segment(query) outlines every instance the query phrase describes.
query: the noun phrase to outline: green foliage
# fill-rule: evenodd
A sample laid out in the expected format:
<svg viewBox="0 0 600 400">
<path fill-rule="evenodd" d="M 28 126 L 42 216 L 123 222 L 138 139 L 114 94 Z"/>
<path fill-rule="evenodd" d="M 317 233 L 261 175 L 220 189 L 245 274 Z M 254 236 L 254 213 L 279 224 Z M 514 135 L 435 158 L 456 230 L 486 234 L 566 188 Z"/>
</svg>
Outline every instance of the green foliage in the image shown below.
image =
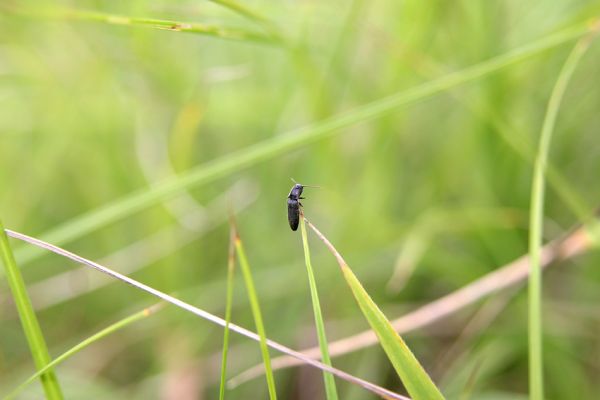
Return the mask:
<svg viewBox="0 0 600 400">
<path fill-rule="evenodd" d="M 314 324 L 298 235 L 288 231 L 284 201 L 290 178 L 322 186 L 302 200 L 306 211 L 351 263 L 367 293 L 390 320 L 449 293 L 527 253 L 531 188 L 539 134 L 555 82 L 574 43 L 597 25 L 598 4 L 578 0 L 478 2 L 444 2 L 339 0 L 294 2 L 252 1 L 28 1 L 0 1 L 0 213 L 8 228 L 47 239 L 217 315 L 231 314 L 236 325 L 255 326 L 242 274 L 233 278 L 235 289 L 227 306 L 228 277 L 225 270 L 229 205 L 236 210 L 269 338 L 298 350 L 310 344 L 303 339 Z M 176 385 L 192 398 L 217 396 L 223 328 L 198 323 L 185 312 L 169 308 L 140 328 L 136 324 L 94 344 L 92 359 L 83 351 L 61 366 L 59 377 L 64 396 L 99 384 L 109 398 L 145 399 Z M 491 315 L 477 304 L 403 336 L 447 398 L 517 398 L 529 395 L 528 300 L 524 289 L 516 290 L 513 296 Z M 536 246 L 562 236 L 580 222 L 587 222 L 599 204 L 597 128 L 600 124 L 600 92 L 593 83 L 600 66 L 599 48 L 594 41 L 572 75 L 553 126 L 542 225 L 538 225 Z M 544 397 L 595 400 L 600 384 L 595 378 L 598 342 L 596 309 L 600 282 L 597 251 L 571 261 L 554 263 L 543 278 L 543 301 L 537 306 L 543 323 Z M 148 305 L 148 297 L 40 251 L 14 243 L 14 254 L 52 354 L 60 354 L 89 332 L 99 332 L 111 322 Z M 318 245 L 310 248 L 330 343 L 369 328 L 338 270 L 326 267 L 331 257 Z M 0 394 L 7 393 L 33 373 L 31 357 L 2 272 L 0 291 L 4 305 L 0 317 Z M 396 375 L 386 354 L 372 347 L 338 357 L 339 348 L 328 346 L 335 367 L 398 392 Z M 313 396 L 303 389 L 322 386 L 321 373 L 297 368 L 276 372 L 278 397 Z M 262 361 L 254 343 L 232 334 L 226 355 L 229 378 Z M 227 391 L 226 399 L 268 398 L 268 387 L 261 378 Z M 365 391 L 336 378 L 339 398 L 370 398 Z M 241 34 L 230 41 L 226 32 Z"/>
<path fill-rule="evenodd" d="M 381 345 L 395 369 L 411 397 L 416 400 L 444 400 L 443 396 L 424 369 L 400 336 L 394 329 L 390 322 L 364 288 L 356 276 L 340 254 L 323 234 L 313 225 L 308 223 L 313 230 L 325 244 L 336 258 L 345 279 L 364 316 L 377 336 Z"/>
</svg>

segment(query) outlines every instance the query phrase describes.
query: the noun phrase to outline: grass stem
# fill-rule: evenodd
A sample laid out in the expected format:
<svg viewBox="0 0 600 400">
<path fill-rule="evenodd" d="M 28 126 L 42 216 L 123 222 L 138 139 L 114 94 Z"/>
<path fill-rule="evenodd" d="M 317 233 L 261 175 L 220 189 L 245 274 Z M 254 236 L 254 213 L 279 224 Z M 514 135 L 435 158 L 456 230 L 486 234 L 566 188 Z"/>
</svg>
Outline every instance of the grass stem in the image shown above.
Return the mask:
<svg viewBox="0 0 600 400">
<path fill-rule="evenodd" d="M 43 369 L 51 362 L 51 360 L 43 334 L 35 313 L 23 279 L 12 252 L 5 229 L 0 220 L 0 252 L 6 271 L 6 275 L 25 335 L 36 367 L 39 371 Z M 55 372 L 51 369 L 45 369 L 45 372 L 39 375 L 47 400 L 59 400 L 63 398 L 62 392 L 57 378 Z"/>
<path fill-rule="evenodd" d="M 310 252 L 304 218 L 303 212 L 301 210 L 300 219 L 301 232 L 306 266 L 309 283 L 313 309 L 319 344 L 321 352 L 321 358 L 324 364 L 328 365 L 332 365 L 328 349 L 328 345 L 317 288 L 316 281 L 313 270 L 310 257 Z M 323 372 L 326 395 L 328 400 L 337 400 L 338 396 L 334 378 L 330 373 Z"/>
<path fill-rule="evenodd" d="M 547 162 L 552 134 L 555 128 L 557 116 L 561 103 L 569 81 L 575 69 L 589 45 L 590 37 L 585 37 L 578 42 L 563 65 L 551 94 L 546 113 L 544 119 L 534 169 L 531 198 L 529 244 L 530 268 L 528 298 L 529 314 L 529 371 L 530 399 L 535 400 L 543 400 L 544 396 L 543 372 L 542 305 L 541 258 L 544 207 L 545 177 L 547 166 Z"/>
</svg>

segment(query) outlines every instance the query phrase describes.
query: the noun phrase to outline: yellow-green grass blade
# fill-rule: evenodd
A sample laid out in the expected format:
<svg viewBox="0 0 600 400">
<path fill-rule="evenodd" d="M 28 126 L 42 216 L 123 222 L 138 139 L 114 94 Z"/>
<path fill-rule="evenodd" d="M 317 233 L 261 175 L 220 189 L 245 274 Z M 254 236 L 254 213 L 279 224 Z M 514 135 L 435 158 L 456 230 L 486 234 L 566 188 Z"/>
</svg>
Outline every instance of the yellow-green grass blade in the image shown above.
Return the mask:
<svg viewBox="0 0 600 400">
<path fill-rule="evenodd" d="M 265 372 L 270 399 L 274 400 L 277 398 L 274 378 L 271 366 L 270 359 L 265 330 L 257 294 L 251 272 L 251 268 L 247 259 L 243 245 L 236 228 L 232 221 L 232 227 L 235 233 L 234 241 L 237 254 L 244 279 L 257 331 L 260 338 L 260 346 L 265 368 Z"/>
<path fill-rule="evenodd" d="M 328 345 L 317 288 L 316 281 L 314 274 L 310 257 L 310 252 L 304 218 L 302 212 L 300 218 L 301 231 L 305 260 L 310 289 L 314 315 L 322 361 L 325 365 L 332 365 L 328 349 Z M 334 378 L 330 373 L 323 371 L 324 380 L 326 395 L 328 400 L 337 400 L 338 396 Z"/>
<path fill-rule="evenodd" d="M 42 331 L 36 316 L 23 279 L 17 266 L 2 222 L 0 220 L 0 252 L 5 267 L 6 275 L 19 316 L 35 365 L 38 370 L 41 370 L 49 364 L 51 360 Z M 54 400 L 63 398 L 61 389 L 55 373 L 52 369 L 45 369 L 43 374 L 39 375 L 47 399 Z"/>
<path fill-rule="evenodd" d="M 197 187 L 264 161 L 286 154 L 290 151 L 343 132 L 343 128 L 382 117 L 402 106 L 411 104 L 490 74 L 496 71 L 579 37 L 589 30 L 588 24 L 579 24 L 478 64 L 427 82 L 418 86 L 355 108 L 312 125 L 282 135 L 278 135 L 248 147 L 221 157 L 191 169 L 187 172 L 159 182 L 149 188 L 132 194 L 75 218 L 41 235 L 44 240 L 61 245 L 81 237 L 121 219 L 173 197 L 182 191 Z M 29 247 L 16 249 L 15 254 L 22 264 L 33 260 L 41 254 L 39 249 Z"/>
<path fill-rule="evenodd" d="M 220 400 L 225 398 L 227 364 L 227 362 L 229 343 L 229 327 L 231 319 L 231 314 L 233 299 L 234 276 L 235 264 L 235 232 L 232 228 L 231 230 L 228 255 L 227 274 L 226 297 L 225 326 L 223 342 L 220 385 L 219 396 Z"/>
<path fill-rule="evenodd" d="M 57 8 L 45 9 L 33 9 L 12 7 L 7 12 L 24 17 L 48 19 L 59 19 L 89 21 L 131 27 L 148 27 L 156 29 L 205 35 L 217 38 L 224 39 L 269 44 L 275 44 L 276 40 L 261 33 L 240 29 L 224 27 L 194 22 L 187 22 L 141 17 L 135 17 L 85 10 Z"/>
<path fill-rule="evenodd" d="M 560 72 L 551 94 L 543 123 L 534 170 L 532 186 L 530 217 L 529 246 L 530 266 L 528 297 L 529 313 L 529 372 L 530 398 L 534 400 L 543 400 L 544 396 L 543 371 L 543 352 L 542 305 L 541 258 L 544 207 L 545 177 L 550 144 L 560 106 L 569 81 L 576 67 L 589 46 L 591 38 L 587 37 L 580 40 L 568 57 Z"/>
<path fill-rule="evenodd" d="M 163 304 L 157 304 L 157 305 L 150 307 L 129 316 L 115 323 L 84 340 L 71 348 L 53 360 L 28 378 L 5 397 L 4 400 L 8 400 L 12 399 L 34 381 L 42 375 L 85 348 L 91 345 L 97 341 L 137 321 L 147 317 L 156 312 Z"/>
<path fill-rule="evenodd" d="M 370 326 L 377 336 L 381 345 L 411 397 L 416 400 L 433 400 L 444 399 L 442 394 L 400 336 L 394 329 L 390 322 L 369 295 L 340 254 L 324 235 L 312 224 L 307 221 L 310 227 L 325 244 L 335 257 L 343 273 L 345 279 Z"/>
</svg>

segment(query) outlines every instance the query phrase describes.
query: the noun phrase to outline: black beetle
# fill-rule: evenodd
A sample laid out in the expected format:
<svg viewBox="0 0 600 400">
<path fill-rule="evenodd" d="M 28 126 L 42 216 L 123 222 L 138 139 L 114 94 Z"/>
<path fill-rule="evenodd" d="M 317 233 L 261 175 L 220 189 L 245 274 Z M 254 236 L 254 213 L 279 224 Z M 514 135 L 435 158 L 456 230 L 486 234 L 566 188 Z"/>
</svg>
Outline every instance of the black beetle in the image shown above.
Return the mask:
<svg viewBox="0 0 600 400">
<path fill-rule="evenodd" d="M 287 204 L 288 208 L 288 219 L 290 227 L 293 231 L 297 230 L 299 224 L 300 212 L 300 206 L 302 206 L 299 200 L 304 198 L 301 195 L 303 191 L 303 185 L 296 183 L 292 188 L 288 196 Z"/>
<path fill-rule="evenodd" d="M 300 214 L 300 208 L 302 205 L 299 200 L 305 197 L 301 197 L 304 187 L 318 187 L 320 186 L 307 185 L 303 185 L 296 182 L 292 179 L 295 183 L 295 184 L 290 191 L 287 202 L 288 210 L 288 220 L 290 227 L 293 231 L 297 230 L 299 224 Z"/>
</svg>

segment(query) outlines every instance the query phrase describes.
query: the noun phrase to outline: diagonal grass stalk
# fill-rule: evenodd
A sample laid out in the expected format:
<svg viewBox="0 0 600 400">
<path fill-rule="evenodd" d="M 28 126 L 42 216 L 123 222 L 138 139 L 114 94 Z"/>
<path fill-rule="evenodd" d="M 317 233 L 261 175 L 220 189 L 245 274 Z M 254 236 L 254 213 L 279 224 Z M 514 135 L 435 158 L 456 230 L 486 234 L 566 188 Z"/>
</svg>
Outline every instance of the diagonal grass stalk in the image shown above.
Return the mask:
<svg viewBox="0 0 600 400">
<path fill-rule="evenodd" d="M 341 255 L 329 241 L 314 225 L 304 218 L 309 226 L 324 243 L 336 259 L 342 271 L 343 275 L 355 298 L 364 316 L 377 336 L 381 345 L 411 397 L 417 400 L 431 400 L 444 399 L 443 395 L 435 385 L 427 373 L 400 336 L 395 330 L 387 318 L 368 294 Z"/>
<path fill-rule="evenodd" d="M 265 372 L 270 399 L 275 400 L 277 397 L 275 383 L 272 369 L 271 368 L 269 351 L 268 350 L 265 330 L 257 294 L 251 272 L 251 269 L 244 250 L 243 245 L 232 218 L 232 223 L 233 237 L 236 251 L 246 286 L 256 328 L 260 338 L 260 346 L 265 368 Z"/>
<path fill-rule="evenodd" d="M 28 17 L 50 19 L 60 19 L 77 20 L 98 22 L 115 25 L 134 27 L 148 27 L 157 29 L 198 34 L 224 39 L 266 44 L 275 44 L 275 40 L 272 38 L 260 33 L 239 29 L 229 28 L 201 23 L 176 21 L 141 17 L 133 17 L 93 11 L 72 9 L 58 9 L 38 10 L 17 8 L 9 11 L 19 16 Z"/>
<path fill-rule="evenodd" d="M 225 320 L 181 300 L 142 283 L 117 272 L 97 263 L 49 243 L 11 230 L 6 230 L 7 234 L 12 237 L 55 253 L 103 273 L 163 300 L 197 316 L 225 328 Z M 364 388 L 386 399 L 408 400 L 406 397 L 398 394 L 359 378 L 310 358 L 301 353 L 272 340 L 266 339 L 267 346 L 300 360 L 306 364 L 319 369 L 330 372 L 340 378 Z M 261 340 L 258 334 L 230 322 L 229 329 L 239 334 L 258 342 Z"/>
<path fill-rule="evenodd" d="M 224 400 L 225 396 L 226 383 L 227 361 L 229 342 L 229 327 L 231 319 L 231 314 L 233 297 L 235 262 L 235 231 L 231 228 L 228 254 L 226 300 L 225 321 L 225 326 L 223 342 L 220 383 L 219 398 L 220 400 Z"/>
<path fill-rule="evenodd" d="M 552 134 L 555 128 L 557 116 L 565 91 L 576 67 L 589 46 L 592 37 L 585 37 L 578 42 L 566 60 L 560 72 L 550 97 L 542 128 L 536 160 L 534 166 L 534 173 L 532 185 L 530 217 L 529 245 L 530 267 L 528 299 L 529 311 L 529 372 L 530 398 L 534 400 L 543 400 L 544 396 L 543 374 L 542 309 L 541 254 L 544 206 L 545 176 L 550 145 Z"/>
<path fill-rule="evenodd" d="M 306 266 L 310 289 L 316 328 L 317 330 L 319 345 L 321 352 L 321 358 L 324 364 L 328 365 L 332 365 L 328 349 L 328 344 L 321 309 L 316 283 L 310 257 L 310 253 L 303 212 L 300 210 L 300 219 L 301 233 L 303 245 Z M 323 372 L 326 395 L 328 400 L 338 400 L 338 395 L 333 375 Z"/>
<path fill-rule="evenodd" d="M 159 303 L 122 319 L 84 340 L 71 348 L 53 360 L 41 369 L 27 379 L 7 395 L 5 396 L 3 400 L 8 400 L 12 399 L 29 385 L 43 374 L 60 364 L 80 351 L 107 336 L 119 330 L 124 328 L 137 321 L 148 317 L 158 311 L 165 303 Z"/>
<path fill-rule="evenodd" d="M 181 191 L 200 186 L 240 170 L 287 153 L 292 150 L 333 136 L 342 132 L 343 128 L 382 117 L 402 106 L 415 103 L 468 82 L 481 78 L 496 71 L 577 38 L 589 31 L 588 24 L 579 24 L 488 60 L 397 93 L 358 107 L 309 126 L 276 136 L 198 166 L 182 174 L 162 181 L 145 190 L 139 191 L 75 218 L 41 235 L 44 240 L 61 245 L 97 230 L 123 218 L 173 197 Z M 22 264 L 36 259 L 41 253 L 36 248 L 19 248 L 14 252 Z"/>
<path fill-rule="evenodd" d="M 51 360 L 42 331 L 36 316 L 23 279 L 14 258 L 5 229 L 0 220 L 0 251 L 6 272 L 6 276 L 21 322 L 36 367 L 39 371 L 49 364 Z M 47 399 L 56 400 L 64 398 L 57 378 L 55 372 L 51 369 L 46 369 L 44 373 L 39 375 Z"/>
</svg>

